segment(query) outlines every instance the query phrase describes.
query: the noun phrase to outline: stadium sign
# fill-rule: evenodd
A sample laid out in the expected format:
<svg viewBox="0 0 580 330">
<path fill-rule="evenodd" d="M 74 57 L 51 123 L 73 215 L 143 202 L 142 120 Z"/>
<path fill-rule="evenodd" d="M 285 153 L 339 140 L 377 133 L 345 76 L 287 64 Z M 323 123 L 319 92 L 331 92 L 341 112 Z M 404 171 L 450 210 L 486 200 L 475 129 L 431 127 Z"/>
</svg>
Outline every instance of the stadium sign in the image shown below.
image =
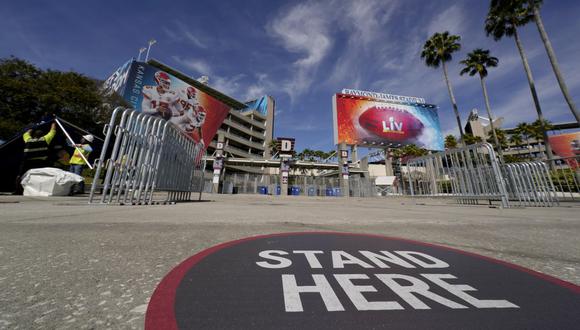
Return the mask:
<svg viewBox="0 0 580 330">
<path fill-rule="evenodd" d="M 515 265 L 451 248 L 409 240 L 372 235 L 320 232 L 276 234 L 247 238 L 214 246 L 191 257 L 172 270 L 160 283 L 151 298 L 146 314 L 145 329 L 263 329 L 296 328 L 319 329 L 327 328 L 346 329 L 404 328 L 423 329 L 430 328 L 463 329 L 479 328 L 494 329 L 558 329 L 577 328 L 580 321 L 579 302 L 580 287 Z"/>
<path fill-rule="evenodd" d="M 444 144 L 436 105 L 417 103 L 405 103 L 362 97 L 353 97 L 349 94 L 336 94 L 333 99 L 334 144 L 344 143 L 348 145 L 357 145 L 365 147 L 398 147 L 412 144 L 430 150 L 443 150 Z"/>
<path fill-rule="evenodd" d="M 352 95 L 353 96 L 366 97 L 375 99 L 379 100 L 395 102 L 404 102 L 424 104 L 426 103 L 425 99 L 423 98 L 407 96 L 403 96 L 384 93 L 357 90 L 353 89 L 343 89 L 342 94 Z"/>
</svg>

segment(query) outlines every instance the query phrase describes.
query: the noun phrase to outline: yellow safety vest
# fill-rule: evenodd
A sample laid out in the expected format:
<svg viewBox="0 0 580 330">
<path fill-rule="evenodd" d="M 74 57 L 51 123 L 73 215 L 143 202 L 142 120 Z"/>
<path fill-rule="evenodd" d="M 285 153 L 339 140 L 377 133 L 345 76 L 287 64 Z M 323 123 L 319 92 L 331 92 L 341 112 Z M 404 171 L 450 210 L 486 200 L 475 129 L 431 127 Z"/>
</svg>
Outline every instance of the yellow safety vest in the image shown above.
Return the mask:
<svg viewBox="0 0 580 330">
<path fill-rule="evenodd" d="M 86 164 L 81 155 L 81 151 L 85 157 L 88 161 L 88 156 L 90 153 L 90 151 L 84 150 L 85 146 L 90 146 L 85 144 L 80 147 L 75 148 L 74 152 L 71 158 L 70 159 L 69 164 L 74 165 L 84 165 Z"/>
</svg>

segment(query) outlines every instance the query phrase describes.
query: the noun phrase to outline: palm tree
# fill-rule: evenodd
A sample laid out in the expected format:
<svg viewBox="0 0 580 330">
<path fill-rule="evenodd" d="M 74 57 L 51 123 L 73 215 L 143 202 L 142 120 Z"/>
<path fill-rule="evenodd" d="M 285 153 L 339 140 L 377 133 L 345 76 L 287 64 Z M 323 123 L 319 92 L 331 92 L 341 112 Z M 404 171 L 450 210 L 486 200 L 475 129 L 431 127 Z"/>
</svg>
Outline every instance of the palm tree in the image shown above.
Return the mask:
<svg viewBox="0 0 580 330">
<path fill-rule="evenodd" d="M 444 31 L 446 32 L 433 34 L 425 43 L 420 57 L 425 60 L 425 64 L 429 67 L 438 68 L 441 63 L 444 75 L 453 108 L 459 129 L 460 135 L 462 138 L 464 134 L 457 105 L 449 79 L 447 69 L 446 62 L 451 61 L 453 52 L 460 50 L 461 46 L 459 42 L 461 38 L 456 35 L 449 35 L 449 31 Z"/>
<path fill-rule="evenodd" d="M 495 143 L 495 139 L 497 139 L 498 143 L 498 145 L 502 150 L 508 147 L 508 140 L 505 133 L 502 129 L 496 128 L 492 131 L 488 132 L 488 136 L 487 141 L 490 143 Z"/>
<path fill-rule="evenodd" d="M 511 144 L 516 146 L 516 147 L 520 146 L 523 142 L 522 136 L 519 132 L 515 132 L 510 136 L 509 140 Z M 519 151 L 518 152 L 519 154 Z"/>
<path fill-rule="evenodd" d="M 475 136 L 469 133 L 464 134 L 463 143 L 465 143 L 465 145 L 470 145 L 479 143 L 483 142 L 483 139 L 479 136 Z"/>
<path fill-rule="evenodd" d="M 516 44 L 522 60 L 529 84 L 533 100 L 539 120 L 543 123 L 544 119 L 536 90 L 534 81 L 531 70 L 520 39 L 517 28 L 528 23 L 533 19 L 533 15 L 527 10 L 517 10 L 521 7 L 516 6 L 518 0 L 491 0 L 491 4 L 485 24 L 485 29 L 488 36 L 492 35 L 495 41 L 499 41 L 503 36 L 514 37 Z M 546 151 L 549 164 L 552 164 L 553 155 L 550 144 L 546 144 Z M 543 128 L 544 139 L 547 140 L 547 133 L 545 128 Z"/>
<path fill-rule="evenodd" d="M 540 8 L 543 2 L 542 0 L 521 0 L 515 1 L 518 8 L 524 7 L 523 1 L 527 1 L 528 8 L 532 13 L 540 35 L 547 52 L 551 64 L 557 80 L 565 99 L 568 104 L 571 111 L 578 123 L 580 124 L 580 115 L 570 94 L 561 72 L 559 66 L 556 56 L 543 24 L 540 14 Z"/>
<path fill-rule="evenodd" d="M 522 122 L 516 126 L 516 132 L 520 134 L 525 139 L 527 147 L 529 153 L 531 158 L 532 153 L 530 144 L 529 139 L 532 135 L 533 134 L 533 130 L 531 126 L 528 123 Z"/>
<path fill-rule="evenodd" d="M 451 149 L 456 148 L 458 144 L 457 140 L 454 135 L 448 135 L 445 137 L 445 141 L 444 145 L 446 149 Z"/>
<path fill-rule="evenodd" d="M 546 140 L 543 134 L 543 130 L 550 131 L 554 129 L 554 127 L 549 120 L 544 120 L 544 122 L 539 122 L 541 121 L 537 120 L 530 125 L 531 135 L 540 145 L 542 141 L 546 147 L 549 143 L 549 140 Z"/>
<path fill-rule="evenodd" d="M 463 75 L 467 73 L 471 76 L 477 74 L 479 75 L 484 97 L 488 117 L 489 117 L 491 131 L 494 143 L 497 148 L 500 160 L 503 160 L 503 154 L 502 147 L 499 143 L 494 125 L 494 120 L 492 114 L 488 95 L 485 80 L 488 74 L 487 68 L 492 67 L 497 67 L 498 61 L 497 57 L 490 56 L 490 50 L 476 49 L 467 55 L 467 58 L 459 63 L 465 66 L 461 71 L 459 75 Z"/>
</svg>

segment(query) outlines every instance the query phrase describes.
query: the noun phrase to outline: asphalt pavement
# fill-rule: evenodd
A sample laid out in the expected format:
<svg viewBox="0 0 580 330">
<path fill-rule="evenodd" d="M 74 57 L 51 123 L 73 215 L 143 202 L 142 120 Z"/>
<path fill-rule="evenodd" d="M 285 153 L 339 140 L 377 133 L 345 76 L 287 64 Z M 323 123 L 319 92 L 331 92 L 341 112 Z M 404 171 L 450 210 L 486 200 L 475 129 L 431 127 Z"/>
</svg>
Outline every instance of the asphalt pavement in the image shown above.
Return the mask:
<svg viewBox="0 0 580 330">
<path fill-rule="evenodd" d="M 172 205 L 126 206 L 88 205 L 85 197 L 36 198 L 17 196 L 0 196 L 0 329 L 63 328 L 79 329 L 142 328 L 148 301 L 160 280 L 180 262 L 202 250 L 220 243 L 256 235 L 286 232 L 323 231 L 379 234 L 448 246 L 509 262 L 580 285 L 580 204 L 549 208 L 523 208 L 505 209 L 460 205 L 441 200 L 413 200 L 405 198 L 352 198 L 282 197 L 258 195 L 204 195 L 204 201 Z"/>
</svg>

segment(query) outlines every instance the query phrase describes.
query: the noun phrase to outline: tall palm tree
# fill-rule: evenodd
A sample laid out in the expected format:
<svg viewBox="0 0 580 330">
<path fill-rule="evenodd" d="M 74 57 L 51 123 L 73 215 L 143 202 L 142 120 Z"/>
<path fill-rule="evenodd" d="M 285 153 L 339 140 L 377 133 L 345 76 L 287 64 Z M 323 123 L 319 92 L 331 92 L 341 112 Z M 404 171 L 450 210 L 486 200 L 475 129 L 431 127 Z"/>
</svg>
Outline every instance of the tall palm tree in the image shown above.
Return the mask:
<svg viewBox="0 0 580 330">
<path fill-rule="evenodd" d="M 441 63 L 444 75 L 453 108 L 457 121 L 461 138 L 463 138 L 464 134 L 457 105 L 449 79 L 446 63 L 452 60 L 452 53 L 460 50 L 461 46 L 459 42 L 461 38 L 456 35 L 449 35 L 449 31 L 444 31 L 446 32 L 433 34 L 425 43 L 420 57 L 425 60 L 425 64 L 429 67 L 438 68 Z"/>
<path fill-rule="evenodd" d="M 485 29 L 488 36 L 493 36 L 494 40 L 498 41 L 505 36 L 509 37 L 513 36 L 522 60 L 529 84 L 538 119 L 543 122 L 544 119 L 531 70 L 520 39 L 517 28 L 528 23 L 533 19 L 533 15 L 527 10 L 515 10 L 519 7 L 514 6 L 517 0 L 492 0 L 485 24 Z M 549 164 L 552 164 L 553 155 L 550 144 L 546 144 L 546 151 Z M 547 140 L 547 133 L 545 128 L 543 128 L 544 139 Z"/>
<path fill-rule="evenodd" d="M 459 63 L 465 67 L 461 70 L 460 75 L 463 75 L 467 73 L 471 76 L 478 74 L 479 75 L 484 97 L 488 117 L 490 121 L 490 127 L 494 143 L 497 148 L 500 160 L 503 160 L 503 154 L 502 147 L 499 142 L 494 124 L 494 120 L 492 114 L 485 80 L 488 74 L 487 68 L 493 67 L 497 67 L 498 61 L 497 57 L 490 56 L 490 50 L 476 49 L 467 54 L 467 58 Z"/>
<path fill-rule="evenodd" d="M 556 56 L 542 21 L 540 14 L 540 8 L 543 2 L 542 0 L 518 0 L 520 1 L 515 1 L 519 9 L 524 5 L 519 3 L 526 1 L 529 9 L 532 13 L 540 35 L 547 52 L 551 64 L 557 80 L 565 99 L 568 104 L 571 111 L 578 123 L 580 124 L 580 115 L 574 102 L 569 92 L 561 72 L 559 66 Z"/>
</svg>

